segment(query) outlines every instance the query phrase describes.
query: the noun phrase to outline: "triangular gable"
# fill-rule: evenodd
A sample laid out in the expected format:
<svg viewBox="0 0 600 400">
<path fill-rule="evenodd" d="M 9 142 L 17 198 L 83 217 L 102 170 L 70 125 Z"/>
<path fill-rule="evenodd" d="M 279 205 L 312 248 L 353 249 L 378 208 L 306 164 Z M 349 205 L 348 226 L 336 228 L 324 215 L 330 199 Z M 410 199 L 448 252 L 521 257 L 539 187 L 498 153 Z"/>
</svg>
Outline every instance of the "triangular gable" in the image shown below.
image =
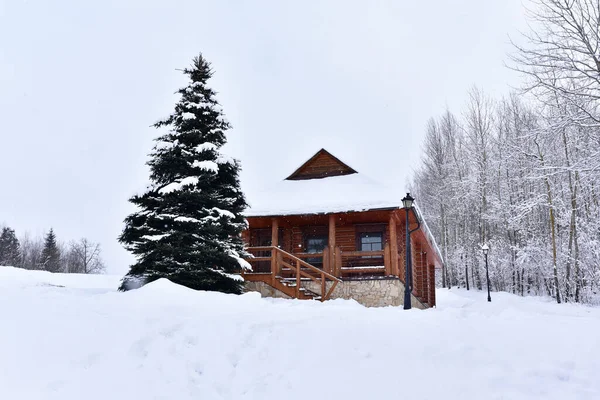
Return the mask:
<svg viewBox="0 0 600 400">
<path fill-rule="evenodd" d="M 353 174 L 357 172 L 324 149 L 321 149 L 313 156 L 289 176 L 285 180 L 300 180 L 317 179 L 329 177 Z"/>
</svg>

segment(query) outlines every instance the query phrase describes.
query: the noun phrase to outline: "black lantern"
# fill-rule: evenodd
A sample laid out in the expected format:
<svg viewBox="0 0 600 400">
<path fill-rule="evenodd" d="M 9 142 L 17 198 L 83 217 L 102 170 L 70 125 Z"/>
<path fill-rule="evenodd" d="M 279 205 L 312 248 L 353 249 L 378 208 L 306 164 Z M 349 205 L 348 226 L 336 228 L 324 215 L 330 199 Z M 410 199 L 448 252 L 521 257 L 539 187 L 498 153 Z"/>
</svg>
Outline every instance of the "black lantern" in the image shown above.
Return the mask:
<svg viewBox="0 0 600 400">
<path fill-rule="evenodd" d="M 487 257 L 489 250 L 489 248 L 487 244 L 485 244 L 482 246 L 482 250 L 485 256 L 486 255 Z"/>
<path fill-rule="evenodd" d="M 405 197 L 402 200 L 403 206 L 405 209 L 409 209 L 412 208 L 414 200 L 414 198 L 409 194 L 411 193 L 407 193 Z"/>
</svg>

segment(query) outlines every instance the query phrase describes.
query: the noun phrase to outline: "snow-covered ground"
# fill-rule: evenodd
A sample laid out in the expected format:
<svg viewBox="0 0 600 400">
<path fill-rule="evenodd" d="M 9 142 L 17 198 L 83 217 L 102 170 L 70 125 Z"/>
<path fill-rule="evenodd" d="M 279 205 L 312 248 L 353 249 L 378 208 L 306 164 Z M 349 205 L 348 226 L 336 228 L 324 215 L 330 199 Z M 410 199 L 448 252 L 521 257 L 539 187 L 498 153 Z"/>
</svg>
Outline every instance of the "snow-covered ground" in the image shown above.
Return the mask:
<svg viewBox="0 0 600 400">
<path fill-rule="evenodd" d="M 352 301 L 339 300 L 324 302 L 261 299 L 256 293 L 239 296 L 193 291 L 162 280 L 128 293 L 115 292 L 120 277 L 52 274 L 0 267 L 0 399 L 58 399 L 62 400 L 125 399 L 403 399 L 600 399 L 600 309 L 571 305 L 557 305 L 539 298 L 521 298 L 505 293 L 493 293 L 493 303 L 487 304 L 485 292 L 438 290 L 438 308 L 424 311 L 393 308 L 367 309 Z"/>
</svg>

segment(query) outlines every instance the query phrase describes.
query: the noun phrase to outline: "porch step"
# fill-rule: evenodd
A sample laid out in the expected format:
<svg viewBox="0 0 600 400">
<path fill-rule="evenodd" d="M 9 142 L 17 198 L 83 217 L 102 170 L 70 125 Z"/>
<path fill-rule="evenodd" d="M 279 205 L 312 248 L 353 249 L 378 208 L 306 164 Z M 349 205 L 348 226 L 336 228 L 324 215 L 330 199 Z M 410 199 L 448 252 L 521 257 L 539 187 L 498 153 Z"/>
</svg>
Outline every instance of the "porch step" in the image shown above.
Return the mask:
<svg viewBox="0 0 600 400">
<path fill-rule="evenodd" d="M 325 300 L 329 297 L 337 284 L 342 281 L 335 276 L 306 262 L 292 254 L 274 246 L 265 246 L 261 247 L 248 248 L 249 250 L 258 251 L 267 251 L 271 253 L 271 257 L 260 257 L 251 258 L 255 260 L 258 258 L 262 261 L 271 261 L 272 272 L 277 271 L 277 276 L 264 272 L 254 272 L 242 273 L 243 278 L 248 281 L 262 282 L 283 293 L 292 298 L 302 299 Z M 316 282 L 321 290 L 317 293 L 300 286 L 305 282 Z M 331 282 L 329 291 L 325 291 L 327 281 Z M 300 273 L 302 276 L 292 276 Z"/>
<path fill-rule="evenodd" d="M 321 299 L 321 295 L 308 289 L 304 287 L 300 287 L 299 290 L 301 292 L 305 294 L 303 295 L 310 296 L 315 300 L 319 300 Z M 281 283 L 286 286 L 295 289 L 297 285 L 297 282 L 295 278 L 294 279 L 290 278 L 278 278 Z M 305 281 L 311 281 L 311 280 L 307 278 L 303 278 L 300 280 Z"/>
<path fill-rule="evenodd" d="M 318 300 L 322 299 L 321 298 L 321 295 L 308 289 L 302 287 L 302 288 L 299 289 L 300 291 L 305 293 L 305 294 L 313 297 L 313 299 Z"/>
<path fill-rule="evenodd" d="M 274 280 L 270 279 L 265 282 L 272 286 L 276 289 L 280 291 L 293 298 L 296 298 L 304 300 L 311 300 L 316 298 L 315 294 L 310 291 L 303 290 L 303 288 L 299 288 L 298 295 L 296 297 L 296 283 L 294 278 L 293 285 L 289 280 L 284 282 L 282 278 L 278 278 Z"/>
<path fill-rule="evenodd" d="M 273 281 L 271 274 L 261 273 L 250 273 L 244 275 L 244 279 L 250 281 L 260 281 L 265 283 L 293 298 L 296 298 L 304 300 L 321 300 L 321 295 L 303 287 L 300 287 L 298 291 L 298 297 L 296 294 L 296 289 L 297 283 L 296 278 L 284 278 L 279 276 Z M 301 282 L 311 281 L 309 278 L 302 278 Z"/>
<path fill-rule="evenodd" d="M 285 285 L 289 287 L 295 287 L 297 286 L 297 282 L 296 278 L 286 278 L 278 276 L 277 275 L 277 279 Z M 312 280 L 308 278 L 300 278 L 301 282 L 305 282 L 310 281 Z"/>
</svg>

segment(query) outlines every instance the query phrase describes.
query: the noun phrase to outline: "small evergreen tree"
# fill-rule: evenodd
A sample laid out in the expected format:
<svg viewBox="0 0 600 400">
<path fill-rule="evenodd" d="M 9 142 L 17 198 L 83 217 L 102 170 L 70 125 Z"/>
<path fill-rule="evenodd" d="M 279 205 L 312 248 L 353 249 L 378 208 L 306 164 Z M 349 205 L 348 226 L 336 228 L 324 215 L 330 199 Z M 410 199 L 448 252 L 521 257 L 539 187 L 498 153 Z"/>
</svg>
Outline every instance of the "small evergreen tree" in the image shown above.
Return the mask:
<svg viewBox="0 0 600 400">
<path fill-rule="evenodd" d="M 212 74 L 211 66 L 201 55 L 193 59 L 192 67 L 182 70 L 190 79 L 189 85 L 177 91 L 181 96 L 172 114 L 167 118 L 154 124 L 156 128 L 168 127 L 168 132 L 157 139 L 148 164 L 151 169 L 150 184 L 145 193 L 134 196 L 129 200 L 140 209 L 125 219 L 125 229 L 119 238 L 121 243 L 136 256 L 137 260 L 123 280 L 119 290 L 127 290 L 138 287 L 162 277 L 194 289 L 219 291 L 229 293 L 241 293 L 243 283 L 239 276 L 231 275 L 244 263 L 240 258 L 244 252 L 240 234 L 247 224 L 241 213 L 247 205 L 239 183 L 239 164 L 236 160 L 223 156 L 219 150 L 226 142 L 225 131 L 230 128 L 215 97 L 215 92 L 206 85 Z"/>
<path fill-rule="evenodd" d="M 51 272 L 61 272 L 61 263 L 60 252 L 53 229 L 51 228 L 47 235 L 45 239 L 41 257 L 41 269 Z"/>
<path fill-rule="evenodd" d="M 20 244 L 17 238 L 13 229 L 4 226 L 0 235 L 0 266 L 18 266 L 20 263 Z"/>
</svg>

